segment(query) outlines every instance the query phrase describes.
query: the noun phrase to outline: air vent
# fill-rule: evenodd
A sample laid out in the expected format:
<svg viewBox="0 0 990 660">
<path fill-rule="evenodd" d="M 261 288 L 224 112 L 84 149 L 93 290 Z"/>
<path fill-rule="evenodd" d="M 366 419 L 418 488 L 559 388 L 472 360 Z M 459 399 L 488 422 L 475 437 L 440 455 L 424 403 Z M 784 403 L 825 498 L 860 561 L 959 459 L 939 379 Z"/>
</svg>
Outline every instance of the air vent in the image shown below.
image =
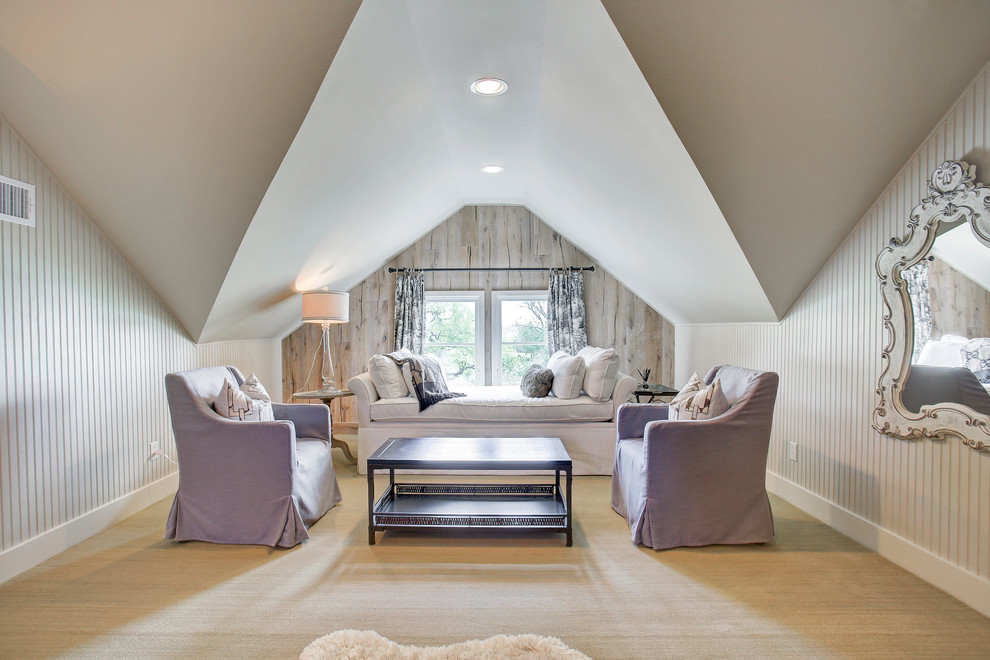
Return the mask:
<svg viewBox="0 0 990 660">
<path fill-rule="evenodd" d="M 35 185 L 0 176 L 0 220 L 8 221 L 33 227 L 35 226 Z"/>
</svg>

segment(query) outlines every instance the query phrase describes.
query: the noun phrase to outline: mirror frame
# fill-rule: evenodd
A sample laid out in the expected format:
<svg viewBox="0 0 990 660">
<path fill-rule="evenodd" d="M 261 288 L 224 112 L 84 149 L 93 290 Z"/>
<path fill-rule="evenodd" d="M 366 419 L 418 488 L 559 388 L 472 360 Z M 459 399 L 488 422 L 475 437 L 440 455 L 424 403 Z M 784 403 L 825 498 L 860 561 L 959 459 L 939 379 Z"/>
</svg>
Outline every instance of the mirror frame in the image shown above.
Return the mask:
<svg viewBox="0 0 990 660">
<path fill-rule="evenodd" d="M 873 427 L 883 434 L 902 439 L 928 438 L 940 440 L 957 435 L 967 446 L 979 451 L 990 451 L 990 418 L 960 404 L 946 403 L 922 407 L 918 413 L 907 410 L 901 401 L 902 389 L 908 375 L 914 344 L 914 323 L 906 285 L 900 274 L 926 257 L 931 249 L 940 223 L 965 220 L 979 240 L 990 249 L 990 189 L 975 181 L 975 167 L 961 161 L 945 161 L 934 170 L 928 183 L 928 196 L 912 210 L 906 233 L 902 239 L 892 238 L 876 259 L 876 270 L 880 283 L 885 338 L 882 349 L 880 373 L 877 390 L 877 404 L 873 416 Z"/>
</svg>

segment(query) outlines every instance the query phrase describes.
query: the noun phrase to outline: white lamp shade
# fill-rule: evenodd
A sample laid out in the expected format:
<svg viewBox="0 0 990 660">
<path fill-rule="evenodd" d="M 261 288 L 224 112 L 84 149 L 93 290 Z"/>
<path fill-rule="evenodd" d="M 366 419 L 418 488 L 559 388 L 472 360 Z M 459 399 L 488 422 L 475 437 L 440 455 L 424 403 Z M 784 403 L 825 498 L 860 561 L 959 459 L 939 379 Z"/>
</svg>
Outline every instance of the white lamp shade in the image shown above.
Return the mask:
<svg viewBox="0 0 990 660">
<path fill-rule="evenodd" d="M 349 294 L 345 292 L 320 290 L 303 292 L 302 297 L 302 321 L 310 323 L 346 323 L 349 319 Z"/>
</svg>

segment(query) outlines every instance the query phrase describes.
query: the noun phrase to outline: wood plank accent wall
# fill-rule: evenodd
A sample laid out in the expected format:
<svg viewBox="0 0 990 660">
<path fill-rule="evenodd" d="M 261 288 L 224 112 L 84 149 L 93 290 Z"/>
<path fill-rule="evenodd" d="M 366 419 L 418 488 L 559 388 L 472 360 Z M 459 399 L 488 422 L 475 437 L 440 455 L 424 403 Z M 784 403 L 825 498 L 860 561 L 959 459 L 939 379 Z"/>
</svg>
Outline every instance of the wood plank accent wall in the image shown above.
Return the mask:
<svg viewBox="0 0 990 660">
<path fill-rule="evenodd" d="M 0 117 L 0 174 L 37 185 L 36 229 L 0 221 L 0 303 L 3 340 L 0 375 L 0 551 L 7 550 L 177 471 L 173 464 L 160 460 L 146 464 L 150 441 L 159 440 L 164 451 L 175 455 L 164 385 L 165 373 L 213 363 L 217 359 L 257 372 L 265 382 L 277 383 L 276 356 L 272 341 L 195 345 L 156 295 L 6 121 Z"/>
<path fill-rule="evenodd" d="M 929 273 L 929 282 L 932 322 L 932 338 L 937 339 L 946 333 L 968 337 L 990 337 L 990 293 L 979 284 L 954 268 L 942 259 L 935 258 L 930 262 Z M 990 250 L 986 256 L 990 260 Z"/>
<path fill-rule="evenodd" d="M 937 165 L 948 158 L 976 163 L 978 180 L 990 181 L 990 68 L 984 69 L 875 203 L 780 324 L 678 325 L 677 330 L 679 383 L 691 372 L 726 362 L 779 372 L 781 378 L 768 465 L 768 471 L 982 579 L 985 590 L 990 573 L 990 453 L 972 451 L 957 441 L 904 441 L 878 434 L 871 427 L 882 342 L 881 305 L 874 261 L 891 236 L 903 236 L 910 211 L 926 194 L 926 179 Z M 798 462 L 787 459 L 787 442 L 798 442 Z"/>
<path fill-rule="evenodd" d="M 658 382 L 670 383 L 673 377 L 673 326 L 593 260 L 523 206 L 466 206 L 394 257 L 350 291 L 350 323 L 331 327 L 333 355 L 338 387 L 345 388 L 349 378 L 364 371 L 370 355 L 393 351 L 393 319 L 395 275 L 385 272 L 388 267 L 547 267 L 595 265 L 595 272 L 584 272 L 589 344 L 616 347 L 620 355 L 620 370 L 635 376 L 636 369 L 650 368 Z M 425 272 L 426 290 L 546 290 L 549 284 L 549 273 L 492 271 L 467 273 Z M 292 392 L 319 387 L 319 364 L 308 384 L 304 383 L 322 333 L 318 325 L 304 324 L 282 341 L 283 394 L 287 399 Z M 344 421 L 357 421 L 353 397 L 342 400 Z"/>
</svg>

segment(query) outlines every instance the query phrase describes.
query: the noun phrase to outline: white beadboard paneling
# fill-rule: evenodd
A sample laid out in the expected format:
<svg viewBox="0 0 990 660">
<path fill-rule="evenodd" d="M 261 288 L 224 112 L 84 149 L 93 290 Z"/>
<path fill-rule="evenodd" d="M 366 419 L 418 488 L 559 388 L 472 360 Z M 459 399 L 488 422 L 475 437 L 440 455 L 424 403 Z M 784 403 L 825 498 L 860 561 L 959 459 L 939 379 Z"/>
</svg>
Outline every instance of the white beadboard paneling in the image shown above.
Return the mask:
<svg viewBox="0 0 990 660">
<path fill-rule="evenodd" d="M 165 452 L 175 455 L 164 385 L 165 373 L 212 364 L 234 364 L 246 372 L 254 371 L 278 393 L 281 381 L 278 342 L 230 342 L 196 347 L 156 295 L 121 256 L 100 229 L 71 198 L 4 119 L 0 118 L 0 174 L 37 185 L 36 228 L 0 222 L 0 329 L 2 333 L 0 384 L 0 563 L 27 567 L 64 548 L 51 538 L 79 539 L 96 532 L 92 520 L 108 525 L 117 520 L 105 511 L 131 512 L 124 504 L 138 493 L 157 492 L 177 468 L 164 460 L 146 463 L 150 442 L 157 439 Z M 46 532 L 75 523 L 79 529 L 44 536 Z"/>
<path fill-rule="evenodd" d="M 990 567 L 990 453 L 971 451 L 960 442 L 904 441 L 880 435 L 871 428 L 882 338 L 881 309 L 874 259 L 891 237 L 904 234 L 910 211 L 926 193 L 926 182 L 933 168 L 948 158 L 976 163 L 979 180 L 990 180 L 990 66 L 984 69 L 880 197 L 780 324 L 681 325 L 676 328 L 677 366 L 679 383 L 693 370 L 702 371 L 715 364 L 728 363 L 777 371 L 781 375 L 768 468 L 774 477 L 783 479 L 895 536 L 972 575 L 985 594 Z M 799 443 L 798 462 L 787 459 L 786 445 L 790 440 Z"/>
</svg>

